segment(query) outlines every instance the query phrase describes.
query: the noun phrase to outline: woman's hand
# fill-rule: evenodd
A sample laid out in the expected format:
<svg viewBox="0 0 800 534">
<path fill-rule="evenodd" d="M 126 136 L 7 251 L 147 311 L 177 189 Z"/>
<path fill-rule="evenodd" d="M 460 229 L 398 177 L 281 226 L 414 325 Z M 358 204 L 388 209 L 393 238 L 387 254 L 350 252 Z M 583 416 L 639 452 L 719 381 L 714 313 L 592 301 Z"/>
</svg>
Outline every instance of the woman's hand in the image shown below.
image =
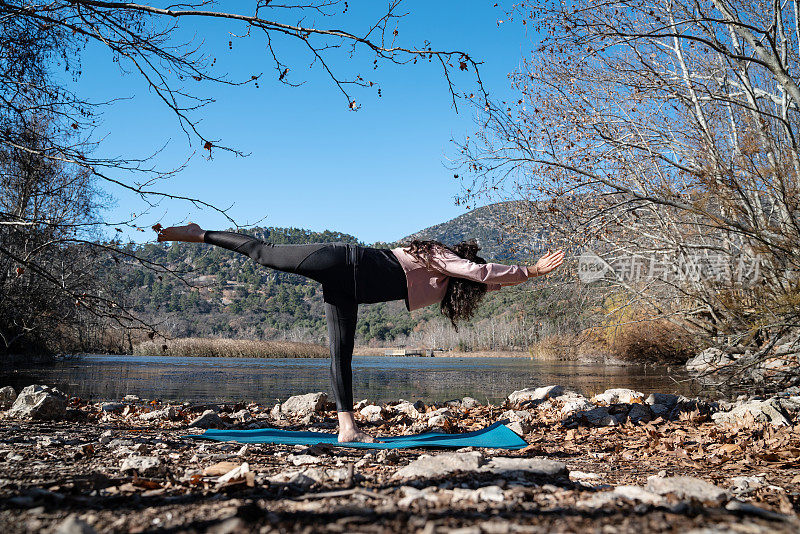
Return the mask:
<svg viewBox="0 0 800 534">
<path fill-rule="evenodd" d="M 160 224 L 152 226 L 153 230 L 157 232 L 157 242 L 167 241 L 198 242 L 204 242 L 204 237 L 205 231 L 198 225 L 194 223 L 189 223 L 188 225 L 162 228 Z"/>
<path fill-rule="evenodd" d="M 557 268 L 563 263 L 564 255 L 563 249 L 553 252 L 549 252 L 540 258 L 536 263 L 533 268 L 529 267 L 528 266 L 529 276 L 542 276 L 552 271 Z"/>
</svg>

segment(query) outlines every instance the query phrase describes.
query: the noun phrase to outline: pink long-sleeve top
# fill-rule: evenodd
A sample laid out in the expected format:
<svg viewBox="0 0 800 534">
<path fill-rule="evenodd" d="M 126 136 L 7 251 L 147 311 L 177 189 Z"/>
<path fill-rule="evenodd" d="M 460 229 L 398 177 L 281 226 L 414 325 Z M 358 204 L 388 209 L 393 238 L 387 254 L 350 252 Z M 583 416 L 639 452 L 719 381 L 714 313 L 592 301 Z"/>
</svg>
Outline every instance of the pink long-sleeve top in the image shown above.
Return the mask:
<svg viewBox="0 0 800 534">
<path fill-rule="evenodd" d="M 431 259 L 430 268 L 426 267 L 425 262 L 408 252 L 402 247 L 390 249 L 397 258 L 405 273 L 407 281 L 408 297 L 406 304 L 409 311 L 421 308 L 441 301 L 444 297 L 450 277 L 458 277 L 488 284 L 488 290 L 499 290 L 504 285 L 515 285 L 528 280 L 527 269 L 523 266 L 493 263 L 479 264 L 460 257 L 446 249 L 440 249 Z"/>
</svg>

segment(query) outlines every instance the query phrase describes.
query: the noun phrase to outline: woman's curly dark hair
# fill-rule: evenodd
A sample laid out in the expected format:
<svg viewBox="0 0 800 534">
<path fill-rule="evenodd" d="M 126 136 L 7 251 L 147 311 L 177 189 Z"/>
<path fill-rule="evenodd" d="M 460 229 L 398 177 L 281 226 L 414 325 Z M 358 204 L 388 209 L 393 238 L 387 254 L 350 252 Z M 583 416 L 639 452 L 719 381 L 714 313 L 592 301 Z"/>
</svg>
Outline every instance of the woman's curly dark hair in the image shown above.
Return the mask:
<svg viewBox="0 0 800 534">
<path fill-rule="evenodd" d="M 454 328 L 458 331 L 457 321 L 463 321 L 471 318 L 488 289 L 487 284 L 457 277 L 450 277 L 445 295 L 440 304 L 440 310 L 450 321 Z M 474 240 L 464 241 L 452 247 L 435 240 L 414 240 L 405 246 L 409 253 L 419 258 L 425 263 L 426 267 L 430 267 L 431 256 L 436 254 L 437 250 L 443 248 L 449 250 L 460 257 L 476 263 L 486 264 L 486 260 L 476 254 L 481 249 Z"/>
</svg>

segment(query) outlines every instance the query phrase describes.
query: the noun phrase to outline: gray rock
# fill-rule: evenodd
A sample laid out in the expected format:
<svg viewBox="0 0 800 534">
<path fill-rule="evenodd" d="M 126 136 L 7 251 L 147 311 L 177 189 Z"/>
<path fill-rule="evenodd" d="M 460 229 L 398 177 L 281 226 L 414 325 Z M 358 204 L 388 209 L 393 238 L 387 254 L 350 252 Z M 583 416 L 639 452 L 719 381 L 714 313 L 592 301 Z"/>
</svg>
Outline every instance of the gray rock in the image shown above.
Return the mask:
<svg viewBox="0 0 800 534">
<path fill-rule="evenodd" d="M 205 411 L 198 417 L 189 423 L 188 427 L 202 428 L 206 429 L 213 428 L 224 428 L 225 424 L 215 411 L 209 409 Z"/>
<path fill-rule="evenodd" d="M 800 396 L 788 396 L 780 398 L 780 403 L 784 410 L 791 414 L 795 414 L 800 413 Z"/>
<path fill-rule="evenodd" d="M 500 419 L 508 419 L 512 421 L 519 421 L 528 422 L 535 418 L 529 411 L 525 410 L 507 410 L 500 415 Z"/>
<path fill-rule="evenodd" d="M 717 412 L 712 415 L 712 419 L 718 424 L 740 424 L 750 416 L 757 422 L 768 422 L 775 426 L 791 426 L 788 415 L 785 411 L 779 399 L 773 399 L 766 400 L 764 401 L 754 400 L 746 402 L 727 412 Z"/>
<path fill-rule="evenodd" d="M 661 504 L 664 500 L 662 496 L 654 492 L 649 491 L 639 486 L 627 485 L 623 485 L 615 488 L 612 492 L 617 496 L 629 500 L 642 502 L 655 505 Z"/>
<path fill-rule="evenodd" d="M 397 412 L 405 414 L 409 416 L 410 418 L 415 419 L 419 418 L 423 412 L 422 412 L 415 407 L 415 405 L 407 401 L 403 401 L 398 404 L 393 406 L 393 409 Z"/>
<path fill-rule="evenodd" d="M 729 365 L 734 362 L 734 358 L 730 355 L 715 347 L 711 347 L 701 352 L 696 356 L 686 362 L 685 367 L 689 372 L 701 374 L 713 371 Z"/>
<path fill-rule="evenodd" d="M 630 409 L 628 413 L 628 419 L 635 423 L 643 422 L 647 422 L 653 419 L 653 414 L 649 406 L 645 404 L 633 404 Z"/>
<path fill-rule="evenodd" d="M 369 405 L 360 410 L 360 414 L 365 417 L 366 420 L 370 422 L 379 422 L 383 421 L 383 409 L 379 406 L 373 405 Z"/>
<path fill-rule="evenodd" d="M 639 486 L 622 485 L 615 488 L 611 491 L 601 492 L 591 496 L 587 499 L 580 501 L 578 505 L 587 506 L 593 508 L 601 507 L 615 502 L 619 499 L 623 499 L 636 502 L 641 502 L 653 505 L 659 505 L 665 503 L 665 498 L 658 494 L 647 490 Z"/>
<path fill-rule="evenodd" d="M 403 497 L 397 501 L 397 506 L 403 509 L 408 509 L 412 503 L 419 502 L 438 502 L 438 498 L 435 494 L 436 487 L 430 486 L 421 490 L 408 486 L 403 486 L 401 489 Z"/>
<path fill-rule="evenodd" d="M 161 461 L 156 457 L 136 456 L 135 455 L 124 459 L 120 467 L 120 472 L 125 473 L 130 471 L 134 471 L 141 475 L 145 476 L 156 475 L 160 473 L 162 469 Z"/>
<path fill-rule="evenodd" d="M 99 406 L 103 412 L 119 412 L 123 410 L 126 406 L 126 404 L 119 402 L 104 402 Z"/>
<path fill-rule="evenodd" d="M 672 394 L 657 393 L 653 393 L 649 395 L 645 401 L 646 404 L 651 405 L 663 405 L 669 409 L 675 406 L 679 400 L 680 396 Z"/>
<path fill-rule="evenodd" d="M 399 461 L 401 457 L 400 453 L 396 450 L 390 449 L 383 449 L 378 452 L 376 456 L 376 462 L 380 464 L 387 465 L 394 465 Z"/>
<path fill-rule="evenodd" d="M 731 491 L 738 495 L 742 495 L 754 491 L 763 487 L 766 485 L 765 479 L 757 476 L 740 476 L 731 478 L 732 486 Z"/>
<path fill-rule="evenodd" d="M 469 472 L 478 470 L 483 460 L 483 455 L 479 452 L 468 452 L 464 453 L 444 453 L 433 456 L 427 455 L 423 455 L 397 471 L 392 478 L 397 479 L 408 479 L 420 477 L 433 478 L 450 474 L 458 471 Z"/>
<path fill-rule="evenodd" d="M 507 410 L 500 415 L 500 420 L 509 419 L 509 424 L 506 425 L 513 431 L 520 435 L 523 435 L 527 433 L 531 430 L 531 426 L 530 422 L 535 418 L 529 411 L 519 410 Z"/>
<path fill-rule="evenodd" d="M 644 394 L 640 392 L 625 388 L 615 388 L 606 390 L 605 392 L 592 398 L 592 402 L 597 403 L 613 404 L 618 403 L 632 403 L 636 399 L 644 399 Z"/>
<path fill-rule="evenodd" d="M 328 400 L 327 394 L 323 392 L 311 393 L 289 397 L 281 406 L 281 412 L 286 414 L 305 415 L 324 411 Z"/>
<path fill-rule="evenodd" d="M 650 405 L 650 409 L 652 413 L 653 413 L 655 417 L 662 417 L 667 418 L 670 412 L 670 408 L 664 405 L 660 404 L 654 404 Z"/>
<path fill-rule="evenodd" d="M 788 516 L 759 507 L 753 504 L 734 500 L 732 500 L 726 504 L 725 509 L 734 512 L 741 514 L 761 517 L 768 520 L 783 522 L 792 520 Z"/>
<path fill-rule="evenodd" d="M 523 438 L 529 428 L 530 427 L 524 426 L 520 421 L 508 422 L 505 426 Z"/>
<path fill-rule="evenodd" d="M 461 401 L 461 407 L 465 408 L 470 409 L 480 406 L 480 402 L 477 400 L 471 397 L 464 397 Z"/>
<path fill-rule="evenodd" d="M 124 396 L 123 401 L 132 403 L 137 402 L 141 399 L 136 395 L 132 395 L 130 394 Z"/>
<path fill-rule="evenodd" d="M 607 409 L 603 407 L 599 407 L 591 409 L 585 412 L 579 412 L 575 415 L 582 415 L 585 420 L 590 424 L 597 426 L 607 426 L 610 415 Z"/>
<path fill-rule="evenodd" d="M 169 406 L 162 409 L 144 413 L 139 416 L 139 419 L 144 420 L 148 420 L 152 421 L 157 420 L 174 420 L 178 418 L 178 411 L 174 406 Z"/>
<path fill-rule="evenodd" d="M 311 475 L 316 474 L 316 471 L 306 470 L 301 470 L 299 471 L 289 471 L 281 473 L 268 478 L 269 482 L 286 484 L 298 486 L 302 488 L 307 488 L 319 481 Z"/>
<path fill-rule="evenodd" d="M 13 405 L 14 402 L 17 397 L 15 390 L 10 386 L 5 386 L 0 389 L 0 409 L 6 409 Z"/>
<path fill-rule="evenodd" d="M 96 532 L 94 528 L 84 521 L 80 519 L 75 515 L 70 515 L 56 527 L 54 534 L 95 534 Z"/>
<path fill-rule="evenodd" d="M 242 422 L 246 422 L 252 419 L 252 415 L 250 411 L 246 409 L 243 409 L 231 414 L 231 419 Z"/>
<path fill-rule="evenodd" d="M 426 415 L 429 419 L 435 417 L 440 416 L 449 417 L 453 415 L 451 411 L 448 408 L 444 407 L 427 413 Z"/>
<path fill-rule="evenodd" d="M 508 397 L 509 402 L 512 404 L 516 404 L 524 401 L 539 400 L 543 400 L 552 397 L 558 397 L 564 393 L 564 387 L 557 385 L 534 388 L 525 388 L 525 389 L 512 392 Z"/>
<path fill-rule="evenodd" d="M 713 502 L 719 504 L 726 501 L 729 498 L 727 492 L 718 487 L 699 478 L 683 476 L 677 476 L 675 477 L 649 477 L 647 483 L 646 490 L 660 495 L 673 494 L 680 499 L 694 499 L 703 502 Z"/>
<path fill-rule="evenodd" d="M 429 417 L 427 421 L 428 426 L 431 427 L 441 426 L 445 424 L 450 418 L 450 416 L 446 414 L 436 414 Z"/>
<path fill-rule="evenodd" d="M 584 398 L 579 399 L 571 400 L 564 403 L 561 409 L 561 413 L 564 415 L 569 415 L 573 413 L 581 411 L 590 410 L 595 406 L 591 403 L 588 399 Z"/>
<path fill-rule="evenodd" d="M 479 488 L 473 491 L 470 499 L 474 502 L 494 502 L 499 503 L 504 501 L 505 499 L 502 489 L 496 485 L 492 485 Z"/>
<path fill-rule="evenodd" d="M 485 465 L 479 468 L 478 471 L 504 476 L 511 474 L 522 474 L 540 477 L 552 477 L 569 475 L 566 467 L 563 463 L 547 459 L 537 458 L 518 458 L 494 457 Z"/>
<path fill-rule="evenodd" d="M 66 413 L 66 397 L 58 390 L 47 386 L 37 385 L 31 385 L 24 388 L 14 402 L 7 414 L 10 418 L 25 419 L 47 420 L 60 419 L 64 417 Z"/>
</svg>

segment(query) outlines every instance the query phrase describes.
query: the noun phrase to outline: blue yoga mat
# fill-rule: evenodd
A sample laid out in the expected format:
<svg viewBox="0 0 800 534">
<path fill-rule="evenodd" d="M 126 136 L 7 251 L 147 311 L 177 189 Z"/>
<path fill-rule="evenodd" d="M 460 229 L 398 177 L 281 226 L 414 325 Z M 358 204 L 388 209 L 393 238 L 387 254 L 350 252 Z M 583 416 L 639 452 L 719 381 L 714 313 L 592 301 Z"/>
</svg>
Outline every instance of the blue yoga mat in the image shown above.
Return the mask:
<svg viewBox="0 0 800 534">
<path fill-rule="evenodd" d="M 471 446 L 476 447 L 516 450 L 528 446 L 527 442 L 501 422 L 497 422 L 481 430 L 458 434 L 450 434 L 430 432 L 416 435 L 388 437 L 377 437 L 382 443 L 338 443 L 336 434 L 305 431 L 290 431 L 278 429 L 224 430 L 209 429 L 203 434 L 185 436 L 192 438 L 209 439 L 219 441 L 233 441 L 243 443 L 302 445 L 327 444 L 329 445 L 373 449 L 386 449 L 428 447 L 458 448 Z"/>
</svg>

